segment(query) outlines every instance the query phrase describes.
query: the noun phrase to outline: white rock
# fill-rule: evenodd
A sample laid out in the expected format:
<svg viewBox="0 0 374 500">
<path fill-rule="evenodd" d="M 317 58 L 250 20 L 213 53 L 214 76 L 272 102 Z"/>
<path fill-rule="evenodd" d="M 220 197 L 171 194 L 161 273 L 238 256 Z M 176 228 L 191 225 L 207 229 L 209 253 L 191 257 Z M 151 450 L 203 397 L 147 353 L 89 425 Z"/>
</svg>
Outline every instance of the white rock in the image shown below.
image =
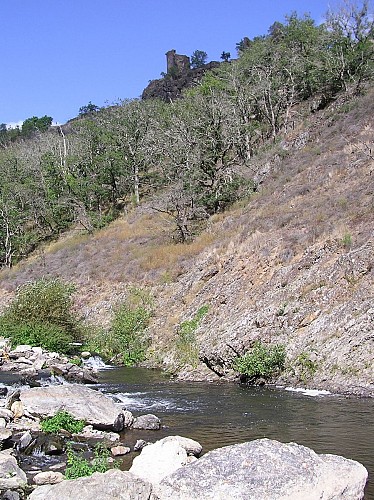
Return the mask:
<svg viewBox="0 0 374 500">
<path fill-rule="evenodd" d="M 187 463 L 187 453 L 185 449 L 181 447 L 177 441 L 168 441 L 160 440 L 143 448 L 140 455 L 134 458 L 133 463 L 129 471 L 133 474 L 153 484 L 159 483 L 162 479 L 178 469 Z"/>
<path fill-rule="evenodd" d="M 64 476 L 62 473 L 55 471 L 43 471 L 45 472 L 40 472 L 34 476 L 33 481 L 36 485 L 56 484 L 59 483 L 64 480 Z"/>
</svg>

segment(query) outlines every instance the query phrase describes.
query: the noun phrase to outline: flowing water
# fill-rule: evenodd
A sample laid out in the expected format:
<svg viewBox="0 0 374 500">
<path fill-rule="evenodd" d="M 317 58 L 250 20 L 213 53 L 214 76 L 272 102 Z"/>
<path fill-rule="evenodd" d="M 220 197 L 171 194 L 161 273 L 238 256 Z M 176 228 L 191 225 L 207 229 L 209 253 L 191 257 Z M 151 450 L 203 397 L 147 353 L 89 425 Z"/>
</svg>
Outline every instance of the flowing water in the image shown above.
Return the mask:
<svg viewBox="0 0 374 500">
<path fill-rule="evenodd" d="M 374 499 L 374 400 L 368 399 L 349 398 L 310 391 L 304 393 L 276 388 L 253 388 L 229 384 L 184 383 L 171 381 L 158 372 L 142 369 L 116 368 L 100 371 L 99 388 L 105 393 L 112 394 L 118 402 L 137 415 L 148 413 L 154 413 L 161 419 L 163 427 L 161 431 L 132 431 L 125 434 L 126 444 L 132 446 L 138 438 L 154 441 L 168 435 L 177 434 L 195 439 L 202 444 L 204 452 L 223 446 L 265 437 L 285 442 L 294 442 L 311 447 L 318 453 L 333 453 L 361 462 L 369 471 L 370 482 L 367 487 L 365 499 Z"/>
</svg>

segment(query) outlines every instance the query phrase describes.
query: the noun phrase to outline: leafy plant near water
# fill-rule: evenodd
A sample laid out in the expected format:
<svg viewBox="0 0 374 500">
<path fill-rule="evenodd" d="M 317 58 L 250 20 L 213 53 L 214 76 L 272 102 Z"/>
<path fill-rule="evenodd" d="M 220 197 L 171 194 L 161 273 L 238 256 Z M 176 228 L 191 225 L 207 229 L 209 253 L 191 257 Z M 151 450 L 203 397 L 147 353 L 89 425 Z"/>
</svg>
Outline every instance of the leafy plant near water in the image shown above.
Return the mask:
<svg viewBox="0 0 374 500">
<path fill-rule="evenodd" d="M 296 367 L 300 380 L 305 383 L 309 379 L 314 375 L 317 370 L 317 363 L 311 360 L 309 352 L 302 352 L 296 359 Z"/>
<path fill-rule="evenodd" d="M 178 336 L 176 344 L 178 357 L 179 361 L 182 365 L 187 364 L 191 364 L 192 366 L 196 366 L 198 359 L 198 349 L 196 342 L 195 332 L 201 321 L 207 313 L 209 309 L 209 305 L 201 306 L 191 320 L 187 320 L 181 323 L 178 329 Z"/>
<path fill-rule="evenodd" d="M 66 411 L 59 411 L 52 417 L 48 417 L 41 421 L 41 428 L 43 432 L 48 433 L 56 434 L 62 430 L 65 430 L 71 433 L 78 433 L 82 431 L 85 425 L 85 421 L 76 419 Z"/>
<path fill-rule="evenodd" d="M 89 476 L 96 472 L 106 472 L 109 468 L 108 460 L 109 456 L 109 452 L 100 442 L 95 448 L 93 461 L 91 463 L 83 457 L 81 453 L 76 453 L 72 450 L 71 445 L 68 445 L 67 450 L 67 465 L 65 473 L 66 479 L 75 479 L 80 477 Z"/>
<path fill-rule="evenodd" d="M 52 351 L 67 352 L 71 349 L 71 343 L 78 339 L 80 335 L 80 325 L 78 320 L 72 312 L 72 301 L 71 297 L 74 290 L 74 286 L 54 278 L 50 279 L 44 278 L 21 286 L 17 291 L 16 297 L 0 318 L 0 329 L 2 334 L 10 337 L 13 345 L 22 344 L 29 344 L 35 346 L 40 346 Z"/>
<path fill-rule="evenodd" d="M 152 313 L 153 303 L 152 298 L 149 293 L 145 290 L 134 287 L 130 289 L 127 300 L 116 308 L 110 329 L 105 332 L 101 330 L 97 330 L 88 340 L 88 348 L 96 351 L 105 358 L 110 359 L 115 358 L 119 360 L 126 366 L 131 366 L 144 360 L 147 347 L 148 347 L 148 340 L 144 334 L 144 331 L 148 325 Z"/>
<path fill-rule="evenodd" d="M 284 345 L 278 344 L 271 346 L 264 345 L 261 341 L 256 341 L 252 349 L 243 355 L 236 358 L 233 364 L 233 368 L 241 374 L 245 375 L 250 380 L 254 380 L 261 377 L 265 378 L 269 378 L 280 372 L 284 369 L 286 353 Z"/>
</svg>

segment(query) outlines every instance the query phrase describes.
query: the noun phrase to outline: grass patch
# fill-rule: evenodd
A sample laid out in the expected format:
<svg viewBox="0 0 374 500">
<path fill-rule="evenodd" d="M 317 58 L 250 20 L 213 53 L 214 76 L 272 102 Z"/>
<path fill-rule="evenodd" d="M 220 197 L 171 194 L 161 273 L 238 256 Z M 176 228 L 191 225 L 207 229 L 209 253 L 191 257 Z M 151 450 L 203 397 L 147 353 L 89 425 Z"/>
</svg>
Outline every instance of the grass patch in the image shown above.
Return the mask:
<svg viewBox="0 0 374 500">
<path fill-rule="evenodd" d="M 65 473 L 66 479 L 75 479 L 82 477 L 89 476 L 96 472 L 103 473 L 110 469 L 108 461 L 109 452 L 100 442 L 95 448 L 93 461 L 91 463 L 83 457 L 81 453 L 74 453 L 74 452 L 69 444 L 67 448 L 67 465 Z"/>
<path fill-rule="evenodd" d="M 85 426 L 85 422 L 82 420 L 78 420 L 76 419 L 66 411 L 58 411 L 55 416 L 45 418 L 41 422 L 41 428 L 43 432 L 48 433 L 56 434 L 62 430 L 65 430 L 72 434 L 81 432 Z"/>
</svg>

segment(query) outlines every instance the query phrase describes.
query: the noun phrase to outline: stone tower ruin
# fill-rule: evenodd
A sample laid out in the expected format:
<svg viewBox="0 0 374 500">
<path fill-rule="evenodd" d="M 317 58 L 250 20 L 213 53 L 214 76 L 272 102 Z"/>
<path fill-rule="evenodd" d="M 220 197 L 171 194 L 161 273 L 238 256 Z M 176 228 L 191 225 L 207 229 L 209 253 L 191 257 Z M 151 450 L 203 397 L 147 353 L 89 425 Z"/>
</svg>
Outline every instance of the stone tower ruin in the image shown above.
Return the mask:
<svg viewBox="0 0 374 500">
<path fill-rule="evenodd" d="M 166 53 L 167 63 L 167 73 L 170 73 L 176 70 L 177 72 L 182 74 L 190 70 L 190 60 L 189 56 L 176 54 L 176 51 L 173 49 Z"/>
</svg>

